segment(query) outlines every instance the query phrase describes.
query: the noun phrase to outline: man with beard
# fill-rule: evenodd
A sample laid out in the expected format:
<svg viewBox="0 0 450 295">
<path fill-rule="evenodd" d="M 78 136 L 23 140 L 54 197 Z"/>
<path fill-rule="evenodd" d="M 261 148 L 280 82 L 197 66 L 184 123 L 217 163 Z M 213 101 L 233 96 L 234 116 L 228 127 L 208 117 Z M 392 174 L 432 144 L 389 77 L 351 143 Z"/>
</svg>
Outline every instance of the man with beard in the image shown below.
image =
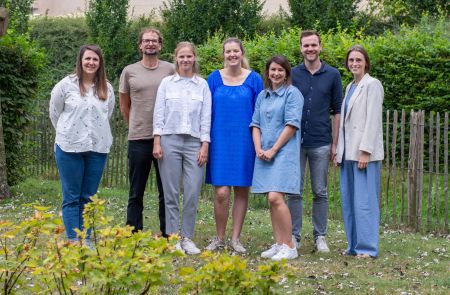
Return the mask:
<svg viewBox="0 0 450 295">
<path fill-rule="evenodd" d="M 300 90 L 304 97 L 301 127 L 302 142 L 300 154 L 301 176 L 301 185 L 299 195 L 288 195 L 288 203 L 292 220 L 293 239 L 298 249 L 300 245 L 300 236 L 302 225 L 302 196 L 304 185 L 304 174 L 307 160 L 308 161 L 313 195 L 312 220 L 313 224 L 313 233 L 316 252 L 329 252 L 325 237 L 327 230 L 328 208 L 328 191 L 327 182 L 329 161 L 334 159 L 336 154 L 342 97 L 342 85 L 339 71 L 320 60 L 319 56 L 322 49 L 320 35 L 314 31 L 302 31 L 300 38 L 300 49 L 305 61 L 292 69 L 292 84 Z M 333 116 L 332 124 L 329 116 Z"/>
<path fill-rule="evenodd" d="M 152 162 L 155 168 L 159 198 L 159 215 L 161 235 L 166 236 L 165 223 L 164 195 L 159 173 L 157 160 L 153 156 L 153 115 L 157 92 L 160 83 L 163 78 L 174 73 L 174 68 L 172 64 L 158 59 L 162 46 L 162 36 L 158 29 L 146 28 L 140 32 L 138 46 L 142 58 L 139 62 L 126 66 L 121 74 L 119 87 L 120 107 L 124 119 L 128 124 L 128 146 L 129 178 L 130 186 L 126 224 L 134 227 L 134 232 L 143 229 L 143 197 Z"/>
</svg>

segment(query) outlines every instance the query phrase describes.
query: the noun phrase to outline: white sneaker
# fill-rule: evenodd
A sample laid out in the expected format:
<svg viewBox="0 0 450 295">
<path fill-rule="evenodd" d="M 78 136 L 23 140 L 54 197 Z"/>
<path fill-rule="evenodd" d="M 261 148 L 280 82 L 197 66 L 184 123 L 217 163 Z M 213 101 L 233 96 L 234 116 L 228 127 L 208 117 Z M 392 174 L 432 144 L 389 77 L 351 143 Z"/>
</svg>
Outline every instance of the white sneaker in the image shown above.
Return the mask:
<svg viewBox="0 0 450 295">
<path fill-rule="evenodd" d="M 230 242 L 230 246 L 232 249 L 234 251 L 238 253 L 246 253 L 246 249 L 243 246 L 239 240 L 231 240 Z"/>
<path fill-rule="evenodd" d="M 221 240 L 217 237 L 216 236 L 206 248 L 205 246 L 205 249 L 210 251 L 214 251 L 220 248 L 224 248 L 225 246 L 225 244 L 223 240 Z"/>
<path fill-rule="evenodd" d="M 301 247 L 301 240 L 296 238 L 293 234 L 292 237 L 292 242 L 296 248 L 296 249 L 300 249 Z"/>
<path fill-rule="evenodd" d="M 296 248 L 295 247 L 291 248 L 287 245 L 286 244 L 282 244 L 280 247 L 279 251 L 275 255 L 270 258 L 273 259 L 271 260 L 278 261 L 282 259 L 287 259 L 289 260 L 298 257 L 298 253 Z"/>
<path fill-rule="evenodd" d="M 327 245 L 326 241 L 325 236 L 318 236 L 315 242 L 316 246 L 316 248 L 317 252 L 322 253 L 326 253 L 330 252 L 330 251 Z"/>
<path fill-rule="evenodd" d="M 175 245 L 175 250 L 176 250 L 180 251 L 184 253 L 186 252 L 182 249 L 180 241 L 178 241 Z"/>
<path fill-rule="evenodd" d="M 281 245 L 275 243 L 267 250 L 261 253 L 261 257 L 264 258 L 271 258 L 278 253 L 281 247 Z"/>
<path fill-rule="evenodd" d="M 186 237 L 183 237 L 181 240 L 181 247 L 185 252 L 186 254 L 191 255 L 199 254 L 201 251 L 200 249 L 196 247 L 195 243 L 190 239 Z"/>
</svg>

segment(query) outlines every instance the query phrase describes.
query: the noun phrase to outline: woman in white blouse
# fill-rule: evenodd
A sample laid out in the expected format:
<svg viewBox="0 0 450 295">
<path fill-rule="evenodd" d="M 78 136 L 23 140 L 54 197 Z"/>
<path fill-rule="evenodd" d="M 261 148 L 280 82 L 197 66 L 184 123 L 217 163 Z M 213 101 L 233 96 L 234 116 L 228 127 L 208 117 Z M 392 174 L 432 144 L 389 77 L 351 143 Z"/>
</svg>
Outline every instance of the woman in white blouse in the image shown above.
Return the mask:
<svg viewBox="0 0 450 295">
<path fill-rule="evenodd" d="M 181 250 L 188 254 L 196 254 L 201 253 L 192 240 L 194 233 L 195 221 L 199 195 L 203 180 L 203 169 L 208 157 L 208 151 L 210 139 L 211 109 L 211 94 L 207 82 L 198 75 L 199 70 L 195 46 L 189 42 L 180 42 L 175 49 L 176 73 L 163 79 L 158 89 L 154 113 L 154 141 L 153 154 L 158 160 L 165 198 L 166 222 L 166 231 L 168 235 L 180 234 L 180 241 L 176 244 L 177 249 Z M 181 232 L 179 228 L 179 210 L 180 182 L 183 178 L 183 208 L 181 226 Z"/>
<path fill-rule="evenodd" d="M 107 81 L 105 72 L 104 61 L 101 50 L 97 45 L 84 45 L 80 48 L 77 58 L 75 73 L 67 76 L 55 85 L 51 93 L 49 112 L 51 121 L 56 131 L 55 146 L 55 156 L 61 181 L 63 199 L 62 204 L 62 215 L 67 237 L 72 244 L 80 241 L 74 229 L 83 230 L 83 213 L 84 205 L 89 202 L 92 195 L 96 194 L 112 142 L 112 136 L 109 123 L 114 107 L 115 99 L 112 86 Z M 85 242 L 90 244 L 89 233 Z"/>
</svg>

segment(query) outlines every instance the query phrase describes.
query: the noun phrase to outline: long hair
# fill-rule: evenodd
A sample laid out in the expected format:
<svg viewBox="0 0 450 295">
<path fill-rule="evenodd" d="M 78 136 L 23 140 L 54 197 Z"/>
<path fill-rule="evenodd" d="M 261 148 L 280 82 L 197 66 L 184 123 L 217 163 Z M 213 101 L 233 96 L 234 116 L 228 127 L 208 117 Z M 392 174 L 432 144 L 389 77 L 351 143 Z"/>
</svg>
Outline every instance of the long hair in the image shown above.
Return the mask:
<svg viewBox="0 0 450 295">
<path fill-rule="evenodd" d="M 263 76 L 265 88 L 271 87 L 273 85 L 272 84 L 269 78 L 269 72 L 270 66 L 273 62 L 279 65 L 284 69 L 286 74 L 285 81 L 285 85 L 289 85 L 292 83 L 291 74 L 291 66 L 288 60 L 285 56 L 281 55 L 276 55 L 272 57 L 266 62 L 266 64 L 264 74 Z"/>
<path fill-rule="evenodd" d="M 247 58 L 245 54 L 245 50 L 242 42 L 239 38 L 235 37 L 231 37 L 227 39 L 226 39 L 223 44 L 223 54 L 225 50 L 225 45 L 231 43 L 237 43 L 239 46 L 242 53 L 242 56 L 241 67 L 246 69 L 250 69 L 249 63 Z"/>
<path fill-rule="evenodd" d="M 365 60 L 365 73 L 369 73 L 371 69 L 371 66 L 369 56 L 367 52 L 362 45 L 357 44 L 357 45 L 352 46 L 347 52 L 345 60 L 345 68 L 350 71 L 349 67 L 348 66 L 348 61 L 350 53 L 354 51 L 359 52 L 364 56 Z"/>
<path fill-rule="evenodd" d="M 90 50 L 96 53 L 99 57 L 99 67 L 96 73 L 94 78 L 95 88 L 95 93 L 98 97 L 98 98 L 102 100 L 106 100 L 108 96 L 107 81 L 105 70 L 103 54 L 99 46 L 94 44 L 88 45 L 81 45 L 77 58 L 76 67 L 75 71 L 79 81 L 79 86 L 81 95 L 84 96 L 86 95 L 87 91 L 83 84 L 85 78 L 82 66 L 82 59 L 86 51 Z"/>
<path fill-rule="evenodd" d="M 199 74 L 200 70 L 199 71 L 199 66 L 197 58 L 197 53 L 195 45 L 192 43 L 187 41 L 183 41 L 178 43 L 174 52 L 175 60 L 176 58 L 178 53 L 182 48 L 187 47 L 191 50 L 195 58 L 195 60 L 193 66 L 193 73 L 195 74 Z M 175 69 L 178 74 L 179 74 L 179 67 L 178 62 L 175 62 Z"/>
</svg>

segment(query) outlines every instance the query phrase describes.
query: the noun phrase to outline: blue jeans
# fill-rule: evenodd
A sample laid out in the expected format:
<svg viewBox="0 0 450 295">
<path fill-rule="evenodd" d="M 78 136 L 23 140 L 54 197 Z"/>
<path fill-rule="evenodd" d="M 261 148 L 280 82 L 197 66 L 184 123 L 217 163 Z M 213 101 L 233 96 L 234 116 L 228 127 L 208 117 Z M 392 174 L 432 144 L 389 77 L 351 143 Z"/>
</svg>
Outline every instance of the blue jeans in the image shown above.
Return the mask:
<svg viewBox="0 0 450 295">
<path fill-rule="evenodd" d="M 318 148 L 307 148 L 301 147 L 300 156 L 301 174 L 300 195 L 287 195 L 288 199 L 288 206 L 291 214 L 292 224 L 292 233 L 299 241 L 301 236 L 303 210 L 302 201 L 302 196 L 304 187 L 304 183 L 306 163 L 308 160 L 309 166 L 312 190 L 313 194 L 312 219 L 314 240 L 319 236 L 325 236 L 327 231 L 328 209 L 328 196 L 327 181 L 330 156 L 330 145 L 326 145 Z"/>
<path fill-rule="evenodd" d="M 87 152 L 76 153 L 63 151 L 57 144 L 55 147 L 55 156 L 61 181 L 63 202 L 62 200 L 62 216 L 66 231 L 67 239 L 77 239 L 74 229 L 83 229 L 83 212 L 85 204 L 90 202 L 90 197 L 97 193 L 98 188 L 106 161 L 107 157 L 107 153 Z"/>
</svg>

